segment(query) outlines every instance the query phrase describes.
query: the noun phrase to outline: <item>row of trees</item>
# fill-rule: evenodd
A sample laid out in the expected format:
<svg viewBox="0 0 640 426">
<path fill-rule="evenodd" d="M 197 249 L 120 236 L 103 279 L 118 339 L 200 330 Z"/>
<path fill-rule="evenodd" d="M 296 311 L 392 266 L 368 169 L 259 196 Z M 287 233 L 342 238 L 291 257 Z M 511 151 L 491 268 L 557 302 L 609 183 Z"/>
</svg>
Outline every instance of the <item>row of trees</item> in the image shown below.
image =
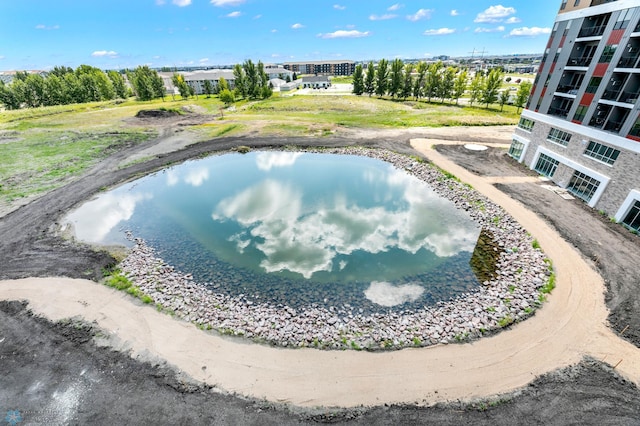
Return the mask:
<svg viewBox="0 0 640 426">
<path fill-rule="evenodd" d="M 118 99 L 124 99 L 134 94 L 141 100 L 147 100 L 163 96 L 165 92 L 162 78 L 147 66 L 142 66 L 130 71 L 126 71 L 126 75 L 131 85 L 131 89 L 127 86 L 124 75 L 115 71 L 104 72 L 100 69 L 87 65 L 82 65 L 75 69 L 63 66 L 53 68 L 46 77 L 39 74 L 30 74 L 26 72 L 17 72 L 11 84 L 5 84 L 0 80 L 0 102 L 8 109 L 18 109 L 22 107 L 35 107 L 59 105 Z"/>
<path fill-rule="evenodd" d="M 361 63 L 357 65 L 353 77 L 353 93 L 357 95 L 367 94 L 371 96 L 374 94 L 380 97 L 387 95 L 397 99 L 407 99 L 411 97 L 416 100 L 425 99 L 430 103 L 433 99 L 442 101 L 449 100 L 457 104 L 460 98 L 469 90 L 469 104 L 478 102 L 487 106 L 498 102 L 502 106 L 509 101 L 509 92 L 505 90 L 500 91 L 503 80 L 503 75 L 500 69 L 493 69 L 486 74 L 477 71 L 470 83 L 468 71 L 450 66 L 445 66 L 441 61 L 429 64 L 423 61 L 416 63 L 404 63 L 399 58 L 390 62 L 382 58 L 375 67 L 373 61 L 369 62 L 365 71 Z M 523 107 L 528 97 L 532 85 L 524 81 L 520 86 L 513 103 L 519 108 Z"/>
</svg>

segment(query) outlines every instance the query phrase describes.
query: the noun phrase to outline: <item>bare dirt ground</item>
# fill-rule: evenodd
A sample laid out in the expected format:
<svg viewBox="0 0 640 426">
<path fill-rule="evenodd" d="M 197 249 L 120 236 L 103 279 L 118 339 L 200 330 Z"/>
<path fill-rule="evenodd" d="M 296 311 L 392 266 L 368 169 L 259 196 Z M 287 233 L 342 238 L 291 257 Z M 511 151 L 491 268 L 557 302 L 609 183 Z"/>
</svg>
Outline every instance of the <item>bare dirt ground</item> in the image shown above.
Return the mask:
<svg viewBox="0 0 640 426">
<path fill-rule="evenodd" d="M 640 393 L 636 387 L 623 379 L 607 365 L 592 359 L 583 360 L 580 364 L 541 376 L 521 391 L 486 401 L 462 402 L 431 407 L 389 406 L 345 410 L 331 409 L 305 410 L 214 393 L 212 388 L 187 382 L 169 367 L 136 361 L 125 353 L 98 346 L 92 336 L 103 332 L 77 323 L 55 324 L 33 316 L 20 304 L 0 301 L 0 410 L 22 410 L 26 424 L 84 423 L 111 424 L 120 422 L 166 424 L 297 424 L 311 422 L 351 422 L 355 424 L 566 424 L 570 423 L 640 425 Z M 436 135 L 425 129 L 406 133 L 371 131 L 356 138 L 310 139 L 266 139 L 230 138 L 196 145 L 171 153 L 169 145 L 152 160 L 121 169 L 117 166 L 143 150 L 152 148 L 159 140 L 113 155 L 75 182 L 46 195 L 0 219 L 0 279 L 32 276 L 64 276 L 100 279 L 102 269 L 114 261 L 110 255 L 58 238 L 52 230 L 62 214 L 100 189 L 179 161 L 239 145 L 259 146 L 310 145 L 339 146 L 352 144 L 376 146 L 417 155 L 407 141 L 415 136 L 481 142 L 507 142 L 511 129 L 495 129 L 482 135 L 470 129 L 445 129 Z M 613 308 L 629 306 L 628 316 L 621 316 L 620 328 L 637 320 L 637 303 L 640 293 L 634 287 L 640 280 L 620 281 L 638 265 L 638 243 L 615 231 L 601 233 L 596 240 L 609 249 L 628 243 L 630 253 L 636 256 L 633 266 L 611 262 L 608 270 L 601 269 L 607 278 L 609 306 Z M 478 153 L 463 151 L 456 147 L 442 147 L 441 151 L 480 175 L 501 176 L 527 175 L 526 171 L 506 158 L 500 150 L 484 151 L 489 159 L 473 157 Z M 575 239 L 580 237 L 572 226 L 558 227 L 550 213 L 561 215 L 565 210 L 547 210 L 542 202 L 547 196 L 561 198 L 551 192 L 529 196 L 532 210 L 538 211 L 570 241 L 580 249 Z M 607 229 L 611 227 L 577 203 L 573 225 L 579 223 L 591 232 L 598 223 Z M 516 193 L 542 190 L 527 182 L 524 188 L 510 189 L 514 184 L 501 185 L 500 189 L 517 198 Z M 636 331 L 628 334 L 631 324 L 623 335 L 637 344 Z M 610 259 L 605 252 L 597 252 L 595 260 Z M 581 251 L 586 258 L 594 259 L 594 251 Z M 593 250 L 601 246 L 590 247 L 586 239 L 583 248 Z M 549 208 L 556 207 L 555 200 L 549 200 Z"/>
</svg>

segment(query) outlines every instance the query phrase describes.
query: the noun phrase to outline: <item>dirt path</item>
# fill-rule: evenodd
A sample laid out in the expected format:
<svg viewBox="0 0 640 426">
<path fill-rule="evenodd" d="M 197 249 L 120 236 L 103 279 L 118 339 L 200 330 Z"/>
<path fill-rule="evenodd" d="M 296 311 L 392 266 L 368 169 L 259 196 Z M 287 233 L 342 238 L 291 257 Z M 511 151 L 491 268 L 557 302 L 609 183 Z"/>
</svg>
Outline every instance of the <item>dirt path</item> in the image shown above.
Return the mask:
<svg viewBox="0 0 640 426">
<path fill-rule="evenodd" d="M 138 360 L 164 359 L 201 381 L 244 395 L 252 395 L 309 407 L 320 405 L 381 405 L 384 401 L 426 404 L 440 401 L 463 400 L 518 389 L 530 382 L 523 392 L 502 397 L 502 402 L 485 413 L 454 406 L 421 408 L 417 406 L 348 411 L 341 419 L 360 418 L 360 424 L 413 423 L 435 421 L 444 424 L 558 424 L 579 420 L 586 424 L 597 418 L 599 424 L 632 424 L 640 420 L 640 393 L 595 361 L 581 361 L 586 354 L 604 361 L 638 385 L 640 379 L 638 349 L 622 340 L 606 327 L 607 311 L 603 303 L 603 281 L 578 253 L 541 219 L 524 208 L 525 217 L 519 220 L 530 230 L 554 260 L 558 273 L 558 287 L 545 305 L 534 317 L 498 335 L 468 344 L 381 353 L 287 351 L 209 335 L 188 324 L 181 323 L 91 281 L 52 278 L 1 281 L 0 299 L 34 299 L 30 307 L 53 318 L 80 316 L 110 333 L 109 342 L 122 350 L 132 349 Z M 132 152 L 122 152 L 97 167 L 80 180 L 0 219 L 0 279 L 36 276 L 99 277 L 101 268 L 112 260 L 108 255 L 63 241 L 51 234 L 51 226 L 67 209 L 105 187 L 174 162 L 243 144 L 257 147 L 275 145 L 272 139 L 230 138 L 194 145 L 173 153 L 170 144 L 154 153 L 158 158 L 120 170 L 119 166 L 129 161 Z M 452 142 L 508 143 L 513 126 L 496 128 L 458 129 L 452 128 L 357 132 L 347 138 L 320 139 L 323 146 L 368 145 L 416 154 L 407 142 L 409 138 L 429 137 L 416 145 L 424 154 L 475 187 L 506 196 L 496 189 L 530 185 L 535 178 L 523 175 L 522 169 L 508 164 L 493 150 L 480 154 L 495 158 L 485 164 L 473 156 L 446 154 L 464 168 L 449 162 L 430 147 L 441 142 L 456 150 Z M 48 361 L 52 351 L 32 340 L 29 320 L 0 321 L 0 342 L 13 332 L 22 343 L 17 346 L 0 345 L 0 396 L 12 387 L 5 386 L 7 377 L 26 383 L 41 383 L 37 371 L 65 384 L 67 375 L 55 378 L 75 357 L 103 358 L 102 367 L 123 354 L 102 355 L 101 348 L 70 343 L 64 353 Z M 136 384 L 125 385 L 126 378 L 114 379 L 112 392 L 127 395 L 127 403 L 142 412 L 154 406 L 159 390 L 148 394 L 127 391 L 123 386 L 138 387 L 168 373 L 150 371 L 146 379 L 138 375 Z M 253 419 L 258 424 L 295 424 L 301 419 L 295 415 L 263 415 L 257 421 L 253 410 L 245 405 L 226 419 Z M 184 404 L 170 401 L 202 401 L 177 388 L 153 413 L 178 410 Z M 109 408 L 96 403 L 72 417 L 95 420 L 95 413 L 102 413 L 109 419 L 123 419 L 109 415 Z M 26 387 L 18 402 L 27 406 L 51 399 L 51 392 L 33 396 Z M 278 139 L 278 145 L 317 145 L 318 139 Z M 222 402 L 208 395 L 212 409 L 221 412 L 239 400 Z M 560 367 L 580 362 L 579 366 L 556 370 L 533 381 L 535 377 Z M 302 418 L 327 421 L 335 417 L 323 415 Z M 638 300 L 622 293 L 621 301 Z M 54 349 L 62 339 L 52 335 Z M 95 401 L 103 398 L 94 386 Z M 130 365 L 132 374 L 140 368 Z M 0 318 L 13 318 L 0 312 Z"/>
<path fill-rule="evenodd" d="M 460 399 L 465 400 L 508 392 L 524 386 L 537 376 L 558 368 L 577 363 L 587 355 L 616 366 L 617 370 L 636 384 L 640 384 L 640 350 L 617 336 L 606 327 L 607 310 L 604 301 L 604 287 L 601 277 L 586 264 L 580 255 L 540 218 L 495 188 L 491 179 L 478 178 L 429 148 L 434 139 L 414 139 L 411 144 L 438 165 L 466 181 L 503 207 L 531 232 L 554 262 L 558 278 L 558 286 L 542 309 L 532 318 L 500 334 L 468 344 L 380 353 L 330 352 L 303 349 L 293 351 L 247 344 L 204 333 L 191 325 L 175 321 L 151 308 L 134 304 L 127 297 L 89 281 L 62 279 L 29 279 L 0 282 L 0 297 L 4 299 L 26 299 L 36 313 L 55 319 L 78 316 L 114 333 L 135 355 L 165 360 L 198 381 L 243 395 L 302 406 L 339 406 L 376 405 L 382 403 L 408 403 L 429 404 Z"/>
</svg>

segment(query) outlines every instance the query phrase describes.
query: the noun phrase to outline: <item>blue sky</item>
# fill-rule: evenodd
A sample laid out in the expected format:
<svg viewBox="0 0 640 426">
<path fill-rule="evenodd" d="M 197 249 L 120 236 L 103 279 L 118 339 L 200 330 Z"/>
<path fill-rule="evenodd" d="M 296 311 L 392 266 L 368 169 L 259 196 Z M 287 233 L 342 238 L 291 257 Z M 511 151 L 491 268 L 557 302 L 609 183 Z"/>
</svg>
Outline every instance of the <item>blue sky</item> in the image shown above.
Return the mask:
<svg viewBox="0 0 640 426">
<path fill-rule="evenodd" d="M 77 66 L 83 63 L 107 69 L 148 65 L 153 67 L 234 64 L 250 59 L 271 63 L 305 60 L 423 58 L 437 55 L 468 56 L 484 51 L 489 55 L 543 52 L 561 0 L 514 1 L 502 0 L 452 1 L 436 0 L 416 1 L 316 0 L 312 1 L 218 0 L 0 0 L 0 70 L 25 69 L 48 69 L 56 65 Z"/>
</svg>

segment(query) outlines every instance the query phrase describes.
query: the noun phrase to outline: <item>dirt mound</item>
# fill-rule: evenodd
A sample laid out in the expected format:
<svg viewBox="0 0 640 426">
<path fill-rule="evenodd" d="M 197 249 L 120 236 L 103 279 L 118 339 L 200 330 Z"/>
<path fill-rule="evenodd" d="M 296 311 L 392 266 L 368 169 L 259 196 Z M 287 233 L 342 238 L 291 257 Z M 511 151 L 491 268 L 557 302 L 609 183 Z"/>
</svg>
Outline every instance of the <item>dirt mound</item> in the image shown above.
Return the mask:
<svg viewBox="0 0 640 426">
<path fill-rule="evenodd" d="M 141 110 L 136 114 L 136 118 L 168 118 L 178 116 L 183 114 L 177 110 L 155 109 L 151 109 L 149 110 Z"/>
</svg>

